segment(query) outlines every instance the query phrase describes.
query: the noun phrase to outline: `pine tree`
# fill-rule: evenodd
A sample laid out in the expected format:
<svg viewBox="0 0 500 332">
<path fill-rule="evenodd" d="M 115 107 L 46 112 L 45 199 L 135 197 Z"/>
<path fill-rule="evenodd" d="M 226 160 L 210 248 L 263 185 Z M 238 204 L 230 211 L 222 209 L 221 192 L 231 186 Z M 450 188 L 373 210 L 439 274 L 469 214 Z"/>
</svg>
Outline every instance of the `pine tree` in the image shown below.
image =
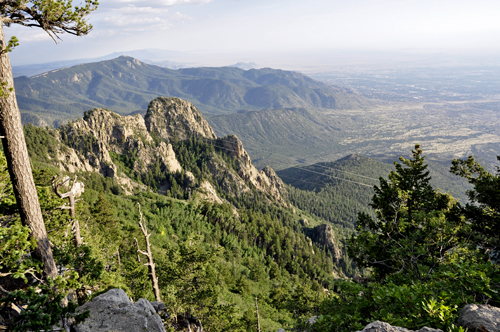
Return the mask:
<svg viewBox="0 0 500 332">
<path fill-rule="evenodd" d="M 426 279 L 444 259 L 448 250 L 456 246 L 459 241 L 459 231 L 464 225 L 460 218 L 452 222 L 446 219 L 446 214 L 455 203 L 452 197 L 435 190 L 431 186 L 429 172 L 420 146 L 416 144 L 412 159 L 400 158 L 401 163 L 395 163 L 396 171 L 391 172 L 388 180 L 380 178 L 380 186 L 374 186 L 375 194 L 372 199 L 371 207 L 375 209 L 376 219 L 365 213 L 359 213 L 356 227 L 358 234 L 351 237 L 348 241 L 348 253 L 356 262 L 359 266 L 373 268 L 378 277 L 383 277 L 390 274 L 399 273 L 410 276 L 416 280 Z"/>
<path fill-rule="evenodd" d="M 459 206 L 455 212 L 455 218 L 465 217 L 473 226 L 475 244 L 479 246 L 484 250 L 498 255 L 500 251 L 500 167 L 497 166 L 497 174 L 493 174 L 487 171 L 471 156 L 466 160 L 453 160 L 452 165 L 451 172 L 467 179 L 475 188 L 467 192 L 470 202 L 463 206 Z M 500 156 L 496 158 L 500 161 Z"/>
</svg>

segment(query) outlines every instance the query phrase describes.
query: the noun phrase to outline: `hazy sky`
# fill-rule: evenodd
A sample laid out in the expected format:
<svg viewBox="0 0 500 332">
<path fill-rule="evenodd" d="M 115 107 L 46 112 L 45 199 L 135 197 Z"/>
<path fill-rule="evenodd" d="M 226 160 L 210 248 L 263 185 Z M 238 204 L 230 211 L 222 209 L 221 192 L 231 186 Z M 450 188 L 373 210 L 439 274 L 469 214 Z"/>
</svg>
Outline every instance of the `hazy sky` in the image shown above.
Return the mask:
<svg viewBox="0 0 500 332">
<path fill-rule="evenodd" d="M 230 64 L 240 61 L 253 61 L 279 64 L 280 59 L 302 55 L 312 56 L 316 54 L 324 57 L 339 51 L 362 52 L 366 54 L 372 51 L 407 52 L 500 53 L 500 0 L 283 0 L 102 0 L 99 9 L 88 17 L 95 29 L 86 37 L 61 36 L 63 41 L 57 46 L 43 31 L 24 27 L 5 27 L 6 35 L 17 35 L 21 45 L 11 54 L 12 64 L 37 63 L 58 60 L 96 57 L 115 52 L 151 48 L 180 51 L 186 60 L 205 65 L 217 65 Z"/>
</svg>

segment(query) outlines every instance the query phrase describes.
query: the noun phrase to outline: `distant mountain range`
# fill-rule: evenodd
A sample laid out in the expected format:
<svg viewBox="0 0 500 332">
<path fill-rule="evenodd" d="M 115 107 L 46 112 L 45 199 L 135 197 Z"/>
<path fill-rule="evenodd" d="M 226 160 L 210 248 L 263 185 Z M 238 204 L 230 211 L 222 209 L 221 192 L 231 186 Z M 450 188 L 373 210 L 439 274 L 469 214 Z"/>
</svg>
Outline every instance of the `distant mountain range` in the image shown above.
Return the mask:
<svg viewBox="0 0 500 332">
<path fill-rule="evenodd" d="M 12 68 L 14 77 L 26 76 L 30 77 L 50 71 L 69 67 L 81 64 L 111 60 L 123 55 L 133 57 L 143 62 L 150 64 L 172 69 L 184 68 L 193 66 L 186 63 L 182 63 L 171 60 L 180 58 L 183 54 L 181 52 L 158 49 L 145 49 L 141 50 L 115 52 L 101 57 L 80 59 L 57 61 L 42 63 L 19 65 L 13 65 Z"/>
<path fill-rule="evenodd" d="M 108 108 L 121 114 L 143 111 L 147 108 L 149 101 L 159 96 L 169 96 L 182 98 L 191 101 L 203 113 L 226 114 L 244 110 L 258 110 L 302 107 L 320 109 L 335 109 L 356 108 L 369 102 L 352 90 L 326 84 L 299 73 L 268 68 L 244 70 L 236 67 L 169 69 L 151 65 L 126 56 L 121 56 L 116 59 L 78 65 L 71 67 L 52 71 L 32 77 L 19 77 L 15 79 L 16 95 L 23 114 L 23 121 L 38 124 L 58 124 L 81 116 L 84 111 L 97 107 Z"/>
</svg>

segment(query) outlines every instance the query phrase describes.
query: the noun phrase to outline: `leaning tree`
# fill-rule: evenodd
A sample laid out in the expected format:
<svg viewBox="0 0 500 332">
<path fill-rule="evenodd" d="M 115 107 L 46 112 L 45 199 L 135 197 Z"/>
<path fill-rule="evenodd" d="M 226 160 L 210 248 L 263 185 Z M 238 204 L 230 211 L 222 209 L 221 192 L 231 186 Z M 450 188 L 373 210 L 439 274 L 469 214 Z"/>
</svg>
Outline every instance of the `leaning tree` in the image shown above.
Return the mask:
<svg viewBox="0 0 500 332">
<path fill-rule="evenodd" d="M 55 277 L 57 272 L 41 211 L 31 169 L 30 161 L 25 141 L 20 112 L 16 100 L 12 70 L 8 53 L 19 43 L 15 37 L 6 42 L 3 26 L 10 27 L 11 24 L 18 24 L 28 27 L 40 28 L 46 31 L 57 44 L 60 34 L 65 33 L 79 36 L 87 34 L 93 27 L 85 21 L 86 16 L 97 8 L 98 2 L 93 0 L 86 0 L 79 6 L 73 6 L 71 0 L 0 0 L 0 134 L 17 203 L 22 222 L 31 229 L 32 235 L 37 241 L 36 254 L 43 262 L 44 272 L 49 276 Z"/>
</svg>

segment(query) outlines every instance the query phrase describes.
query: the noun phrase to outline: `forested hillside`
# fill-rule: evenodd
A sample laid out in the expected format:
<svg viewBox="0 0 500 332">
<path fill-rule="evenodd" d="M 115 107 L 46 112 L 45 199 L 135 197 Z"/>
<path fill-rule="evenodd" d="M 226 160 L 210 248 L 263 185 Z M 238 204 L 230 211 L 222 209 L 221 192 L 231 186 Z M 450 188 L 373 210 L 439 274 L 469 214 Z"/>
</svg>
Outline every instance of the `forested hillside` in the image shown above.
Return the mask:
<svg viewBox="0 0 500 332">
<path fill-rule="evenodd" d="M 386 163 L 360 155 L 350 155 L 333 162 L 319 163 L 307 166 L 297 166 L 276 172 L 289 186 L 289 197 L 291 202 L 299 208 L 345 228 L 353 228 L 359 212 L 373 213 L 369 205 L 374 192 L 372 186 L 377 185 L 380 177 L 385 178 L 394 168 L 394 163 Z M 449 171 L 449 167 L 434 162 L 429 164 L 430 173 L 432 177 L 431 182 L 434 188 L 439 188 L 442 192 L 449 193 L 463 202 L 467 202 L 466 190 L 471 188 L 465 180 L 452 175 Z"/>
<path fill-rule="evenodd" d="M 107 110 L 97 109 L 86 112 L 83 118 L 56 129 L 25 126 L 25 133 L 46 224 L 58 263 L 66 267 L 68 272 L 61 275 L 59 290 L 73 289 L 80 304 L 112 287 L 123 288 L 135 300 L 140 298 L 155 299 L 145 260 L 138 250 L 145 250 L 146 243 L 139 225 L 141 217 L 149 233 L 161 297 L 172 315 L 166 324 L 178 330 L 187 324 L 186 314 L 193 315 L 202 321 L 206 331 L 256 331 L 255 296 L 258 300 L 261 328 L 266 331 L 293 326 L 313 315 L 327 294 L 325 290 L 333 279 L 355 272 L 351 262 L 346 260 L 342 233 L 338 227 L 320 226 L 328 222 L 321 218 L 295 209 L 288 198 L 288 190 L 271 168 L 257 171 L 237 137 L 216 138 L 199 113 L 190 103 L 174 98 L 160 98 L 150 103 L 145 119 L 139 115 L 124 117 Z M 2 238 L 13 239 L 0 253 L 4 258 L 15 249 L 22 253 L 29 252 L 25 229 L 17 221 L 15 202 L 8 178 L 3 157 L 1 178 Z M 2 271 L 15 271 L 21 279 L 2 275 L 2 285 L 14 303 L 30 303 L 35 311 L 50 312 L 50 303 L 38 304 L 36 292 L 26 296 L 14 290 L 30 286 L 30 280 L 24 278 L 26 268 L 39 264 L 33 259 L 26 257 L 2 262 Z M 77 201 L 75 217 L 60 207 L 66 202 L 57 195 L 85 186 Z M 9 314 L 3 319 L 23 325 L 33 321 L 25 319 L 21 322 Z M 75 219 L 79 221 L 78 227 L 83 243 L 78 245 Z M 44 288 L 44 295 L 53 296 L 55 288 Z"/>
<path fill-rule="evenodd" d="M 497 249 L 495 200 L 489 200 L 490 185 L 497 179 L 473 160 L 454 161 L 452 171 L 482 193 L 469 192 L 468 198 L 474 205 L 460 205 L 449 194 L 437 191 L 436 187 L 446 188 L 452 177 L 434 168 L 436 185 L 432 185 L 419 145 L 413 152 L 413 160 L 401 158 L 396 165 L 353 154 L 336 161 L 286 169 L 276 173 L 270 166 L 258 171 L 237 135 L 218 137 L 197 109 L 190 103 L 177 98 L 158 98 L 150 102 L 145 115 L 122 116 L 106 109 L 91 109 L 81 118 L 54 129 L 27 125 L 24 129 L 44 218 L 60 273 L 52 283 L 40 283 L 41 264 L 30 252 L 35 248 L 27 227 L 21 225 L 3 154 L 0 159 L 1 237 L 6 244 L 0 250 L 2 304 L 24 308 L 18 316 L 9 309 L 1 315 L 6 325 L 15 324 L 19 329 L 46 330 L 79 305 L 113 287 L 123 288 L 132 299 L 146 298 L 165 302 L 170 316 L 163 319 L 167 328 L 178 331 L 188 328 L 191 319 L 202 321 L 206 331 L 257 331 L 256 300 L 261 330 L 302 329 L 309 317 L 320 314 L 314 328 L 322 331 L 351 331 L 376 318 L 414 328 L 430 322 L 454 332 L 455 305 L 480 301 L 497 301 L 498 267 L 488 260 L 488 251 Z M 402 294 L 410 298 L 407 306 L 420 315 L 406 320 L 408 313 L 394 302 Z M 155 275 L 148 269 L 146 251 L 150 252 L 156 269 Z M 72 294 L 72 301 L 66 308 L 59 305 L 65 294 Z M 371 304 L 381 308 L 378 315 L 367 311 Z M 435 298 L 441 299 L 441 310 L 427 309 L 436 304 Z M 74 215 L 67 212 L 70 202 L 76 202 Z M 415 246 L 408 246 L 405 238 L 413 237 Z M 385 234 L 395 234 L 391 241 L 384 239 Z M 354 284 L 349 278 L 362 273 L 354 279 L 362 284 Z M 352 317 L 352 312 L 362 309 L 362 314 Z M 378 259 L 392 262 L 380 266 Z M 75 200 L 65 201 L 70 192 Z M 443 320 L 435 317 L 446 311 Z"/>
</svg>

